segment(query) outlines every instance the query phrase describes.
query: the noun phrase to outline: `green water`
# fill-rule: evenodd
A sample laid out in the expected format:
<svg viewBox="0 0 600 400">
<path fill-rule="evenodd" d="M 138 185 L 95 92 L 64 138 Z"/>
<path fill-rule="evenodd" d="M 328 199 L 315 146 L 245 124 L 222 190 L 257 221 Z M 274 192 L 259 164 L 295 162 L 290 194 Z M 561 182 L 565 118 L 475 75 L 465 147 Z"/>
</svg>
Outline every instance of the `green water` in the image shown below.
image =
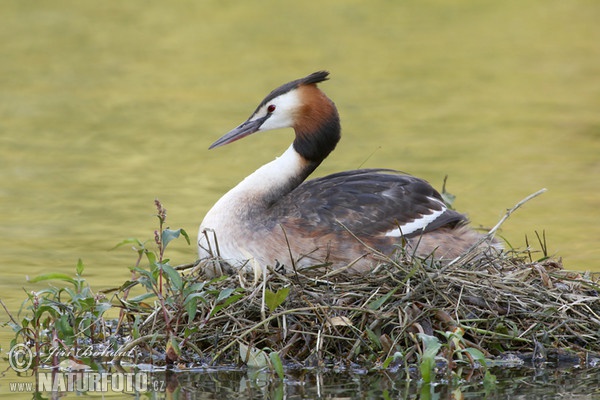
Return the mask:
<svg viewBox="0 0 600 400">
<path fill-rule="evenodd" d="M 492 369 L 496 380 L 495 384 L 482 384 L 482 377 L 470 376 L 463 380 L 432 385 L 425 385 L 414 380 L 408 380 L 403 372 L 369 373 L 350 373 L 346 371 L 293 371 L 286 375 L 286 380 L 281 380 L 263 371 L 222 370 L 209 369 L 186 372 L 155 371 L 147 374 L 149 393 L 138 394 L 140 398 L 159 399 L 306 399 L 326 398 L 331 399 L 518 399 L 596 399 L 600 395 L 598 391 L 599 374 L 595 371 L 566 368 L 548 368 L 541 366 L 536 368 L 521 368 L 513 370 Z M 111 390 L 111 385 L 107 385 L 109 390 L 89 393 L 85 397 L 89 398 L 93 396 L 116 397 L 123 394 Z M 31 398 L 31 392 L 27 386 L 21 385 L 21 390 L 13 390 L 12 397 Z M 32 377 L 12 377 L 5 380 L 9 389 L 11 383 L 25 383 L 34 381 Z M 60 397 L 66 399 L 83 398 L 82 394 L 63 392 Z"/>
<path fill-rule="evenodd" d="M 170 226 L 185 229 L 194 236 L 205 212 L 224 192 L 257 167 L 284 151 L 292 137 L 291 131 L 261 135 L 209 152 L 206 147 L 222 134 L 244 120 L 267 93 L 276 86 L 319 69 L 331 70 L 331 80 L 321 85 L 340 109 L 344 136 L 336 151 L 316 172 L 320 175 L 362 166 L 399 169 L 424 178 L 440 189 L 444 176 L 449 175 L 448 189 L 458 196 L 455 207 L 469 215 L 475 226 L 492 227 L 510 206 L 544 186 L 550 191 L 524 206 L 506 222 L 501 233 L 515 247 L 524 247 L 526 234 L 538 249 L 534 233 L 545 231 L 550 253 L 563 257 L 566 268 L 600 270 L 600 86 L 600 3 L 593 0 L 553 0 L 486 2 L 471 1 L 373 1 L 285 2 L 182 1 L 174 3 L 4 0 L 0 5 L 0 287 L 1 299 L 15 311 L 24 296 L 22 288 L 33 289 L 24 279 L 48 271 L 72 271 L 79 257 L 85 261 L 91 284 L 99 288 L 122 283 L 135 256 L 125 249 L 108 251 L 124 238 L 151 239 L 155 224 L 153 200 L 158 197 L 167 208 Z M 171 250 L 172 263 L 194 261 L 195 249 L 178 243 Z M 5 349 L 8 334 L 0 342 Z"/>
</svg>

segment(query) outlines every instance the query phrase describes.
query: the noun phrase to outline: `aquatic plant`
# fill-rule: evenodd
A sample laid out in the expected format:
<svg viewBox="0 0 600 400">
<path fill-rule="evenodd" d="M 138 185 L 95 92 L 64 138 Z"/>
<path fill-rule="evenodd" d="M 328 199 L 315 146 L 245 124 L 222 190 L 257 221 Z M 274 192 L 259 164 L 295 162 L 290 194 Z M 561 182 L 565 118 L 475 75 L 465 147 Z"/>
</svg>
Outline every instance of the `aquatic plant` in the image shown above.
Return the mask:
<svg viewBox="0 0 600 400">
<path fill-rule="evenodd" d="M 118 367 L 124 358 L 135 364 L 150 363 L 178 368 L 241 365 L 269 371 L 276 377 L 283 377 L 286 369 L 305 368 L 370 371 L 400 371 L 427 384 L 438 378 L 457 379 L 477 373 L 488 383 L 494 383 L 489 367 L 534 362 L 568 362 L 579 365 L 594 365 L 600 352 L 600 304 L 598 275 L 563 270 L 560 259 L 550 257 L 544 234 L 537 235 L 542 251 L 509 249 L 505 253 L 473 258 L 467 256 L 447 265 L 438 264 L 432 257 L 423 259 L 408 256 L 400 249 L 394 258 L 380 255 L 381 265 L 370 274 L 358 277 L 321 266 L 284 275 L 273 269 L 250 268 L 216 278 L 204 276 L 204 267 L 217 264 L 228 267 L 217 257 L 173 267 L 166 256 L 168 244 L 181 236 L 189 243 L 187 232 L 166 227 L 166 209 L 157 201 L 158 228 L 150 241 L 127 239 L 117 246 L 131 245 L 136 255 L 130 278 L 118 287 L 94 292 L 83 278 L 84 265 L 79 261 L 74 277 L 61 274 L 46 274 L 33 280 L 53 282 L 49 288 L 27 295 L 22 320 L 12 319 L 17 341 L 31 343 L 38 355 L 50 354 L 56 346 L 67 349 L 89 343 L 113 350 L 111 358 L 71 359 L 97 368 L 101 361 L 111 361 Z M 109 318 L 109 310 L 119 315 Z"/>
<path fill-rule="evenodd" d="M 100 292 L 94 292 L 83 276 L 85 267 L 81 259 L 77 263 L 74 277 L 61 273 L 47 273 L 29 280 L 34 283 L 47 281 L 51 283 L 47 288 L 37 291 L 26 292 L 27 297 L 16 318 L 5 308 L 10 319 L 9 324 L 15 332 L 15 337 L 11 342 L 11 349 L 19 342 L 30 344 L 35 350 L 34 367 L 44 364 L 55 365 L 65 358 L 98 369 L 90 351 L 79 351 L 81 346 L 110 346 L 115 344 L 111 335 L 110 323 L 104 318 L 104 313 L 112 307 L 109 300 Z"/>
</svg>

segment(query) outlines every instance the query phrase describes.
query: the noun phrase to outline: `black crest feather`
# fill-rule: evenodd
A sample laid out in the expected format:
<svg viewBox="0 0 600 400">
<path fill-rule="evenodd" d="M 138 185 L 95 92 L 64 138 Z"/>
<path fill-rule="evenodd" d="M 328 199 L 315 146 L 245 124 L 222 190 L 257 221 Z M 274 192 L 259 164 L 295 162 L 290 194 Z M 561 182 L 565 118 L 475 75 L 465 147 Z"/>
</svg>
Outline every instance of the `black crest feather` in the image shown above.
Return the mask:
<svg viewBox="0 0 600 400">
<path fill-rule="evenodd" d="M 265 97 L 261 103 L 258 106 L 255 111 L 257 111 L 267 103 L 273 99 L 292 90 L 297 88 L 302 85 L 306 85 L 319 83 L 329 79 L 329 71 L 317 71 L 303 78 L 298 79 L 287 83 L 275 89 Z"/>
</svg>

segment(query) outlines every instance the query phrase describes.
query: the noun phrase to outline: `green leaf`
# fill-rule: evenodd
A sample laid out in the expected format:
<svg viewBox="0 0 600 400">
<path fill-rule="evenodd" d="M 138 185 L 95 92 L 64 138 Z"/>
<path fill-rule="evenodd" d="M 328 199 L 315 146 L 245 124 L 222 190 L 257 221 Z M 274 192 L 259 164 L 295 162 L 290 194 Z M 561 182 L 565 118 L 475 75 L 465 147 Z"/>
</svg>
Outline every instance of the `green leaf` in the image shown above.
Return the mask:
<svg viewBox="0 0 600 400">
<path fill-rule="evenodd" d="M 381 348 L 381 342 L 377 334 L 370 329 L 368 328 L 366 328 L 366 332 L 370 340 L 377 348 Z"/>
<path fill-rule="evenodd" d="M 69 297 L 73 300 L 75 300 L 79 298 L 79 297 L 76 291 L 73 290 L 68 287 L 64 287 L 64 288 L 59 289 L 58 293 L 58 297 L 61 297 L 62 293 L 65 292 L 66 292 Z"/>
<path fill-rule="evenodd" d="M 179 359 L 181 355 L 181 350 L 178 342 L 176 338 L 172 336 L 167 342 L 165 355 L 168 363 L 173 363 L 179 360 Z"/>
<path fill-rule="evenodd" d="M 141 318 L 139 314 L 135 314 L 134 321 L 132 329 L 132 337 L 135 339 L 139 338 L 141 335 L 139 330 L 139 326 L 141 322 Z"/>
<path fill-rule="evenodd" d="M 424 348 L 423 357 L 428 357 L 432 358 L 436 356 L 438 352 L 442 345 L 437 337 L 421 333 L 419 333 L 418 336 L 424 344 Z"/>
<path fill-rule="evenodd" d="M 206 283 L 206 281 L 202 281 L 204 282 L 198 282 L 185 287 L 184 290 L 184 295 L 188 296 L 199 292 L 203 290 Z"/>
<path fill-rule="evenodd" d="M 183 285 L 183 281 L 180 274 L 171 266 L 167 264 L 160 264 L 159 266 L 167 276 L 170 282 L 174 285 L 177 290 L 181 290 Z"/>
<path fill-rule="evenodd" d="M 497 379 L 495 375 L 493 374 L 488 370 L 486 370 L 484 377 L 483 383 L 486 393 L 486 394 L 491 392 L 496 389 Z"/>
<path fill-rule="evenodd" d="M 14 332 L 18 332 L 22 329 L 27 328 L 27 327 L 29 324 L 29 320 L 27 319 L 23 319 L 22 322 L 22 326 L 17 323 L 15 323 L 11 321 L 8 322 L 8 324 Z"/>
<path fill-rule="evenodd" d="M 445 191 L 441 193 L 442 198 L 445 204 L 450 208 L 451 208 L 456 198 L 456 196 L 448 192 L 445 192 Z"/>
<path fill-rule="evenodd" d="M 395 293 L 398 288 L 399 287 L 395 287 L 395 288 L 384 295 L 373 301 L 367 305 L 368 308 L 372 310 L 377 310 Z"/>
<path fill-rule="evenodd" d="M 239 355 L 241 360 L 246 363 L 249 368 L 263 368 L 268 366 L 268 359 L 267 354 L 263 351 L 246 345 L 240 342 L 239 345 Z"/>
<path fill-rule="evenodd" d="M 487 366 L 487 362 L 484 353 L 480 351 L 481 350 L 474 348 L 470 347 L 462 350 L 463 351 L 467 353 L 476 361 L 481 364 L 481 366 L 485 367 Z"/>
<path fill-rule="evenodd" d="M 214 308 L 211 312 L 210 315 L 211 316 L 215 315 L 217 312 L 238 300 L 243 297 L 243 294 L 239 294 L 237 295 L 231 296 L 226 299 L 223 303 L 216 306 Z"/>
<path fill-rule="evenodd" d="M 105 312 L 113 307 L 112 306 L 109 302 L 98 302 L 95 306 L 95 312 L 96 316 L 101 316 Z"/>
<path fill-rule="evenodd" d="M 448 208 L 452 209 L 452 206 L 456 198 L 456 196 L 446 190 L 446 185 L 448 177 L 447 174 L 444 179 L 441 195 L 444 202 Z"/>
<path fill-rule="evenodd" d="M 152 266 L 156 266 L 157 263 L 156 262 L 157 259 L 155 254 L 154 253 L 150 251 L 146 251 L 145 253 L 150 265 Z"/>
<path fill-rule="evenodd" d="M 283 380 L 284 378 L 284 373 L 283 364 L 278 352 L 273 351 L 269 353 L 269 357 L 273 368 L 277 374 L 280 379 Z"/>
<path fill-rule="evenodd" d="M 139 247 L 143 247 L 143 243 L 139 240 L 135 238 L 127 238 L 119 243 L 113 247 L 113 250 L 124 245 L 131 244 L 133 243 Z"/>
<path fill-rule="evenodd" d="M 395 363 L 403 359 L 403 354 L 399 352 L 395 352 L 393 355 L 385 359 L 385 360 L 382 365 L 382 368 L 385 369 L 389 368 L 393 361 Z"/>
<path fill-rule="evenodd" d="M 86 298 L 82 298 L 77 300 L 76 303 L 78 307 L 79 310 L 84 312 L 96 310 L 96 300 L 92 297 L 88 297 Z"/>
<path fill-rule="evenodd" d="M 130 267 L 130 270 L 135 272 L 139 274 L 141 276 L 143 276 L 149 279 L 153 279 L 153 277 L 152 272 L 142 268 L 138 267 Z"/>
<path fill-rule="evenodd" d="M 194 292 L 196 293 L 192 293 L 187 296 L 184 301 L 184 305 L 188 303 L 187 302 L 193 299 L 199 299 L 203 302 L 201 303 L 207 304 L 208 301 L 206 300 L 204 292 Z"/>
<path fill-rule="evenodd" d="M 190 327 L 189 323 L 186 328 L 184 330 L 184 337 L 189 337 L 194 334 L 200 331 L 199 326 L 195 325 L 195 326 Z"/>
<path fill-rule="evenodd" d="M 424 382 L 428 384 L 432 382 L 432 374 L 433 368 L 435 364 L 434 359 L 430 358 L 426 358 L 424 357 L 421 361 L 419 367 L 419 369 L 421 373 L 421 378 Z"/>
<path fill-rule="evenodd" d="M 216 300 L 216 302 L 219 302 L 229 297 L 235 290 L 234 288 L 227 288 L 225 289 L 221 290 Z"/>
<path fill-rule="evenodd" d="M 185 306 L 186 311 L 188 315 L 188 322 L 189 322 L 193 321 L 197 312 L 197 297 L 193 297 L 186 299 Z"/>
<path fill-rule="evenodd" d="M 152 297 L 156 297 L 156 294 L 151 292 L 147 293 L 145 293 L 135 297 L 127 299 L 127 302 L 130 303 L 139 303 L 147 299 Z"/>
<path fill-rule="evenodd" d="M 31 282 L 35 283 L 50 280 L 60 280 L 71 283 L 72 284 L 76 286 L 77 286 L 78 282 L 70 276 L 66 274 L 62 273 L 58 273 L 54 272 L 56 273 L 49 273 L 40 275 L 34 278 L 30 279 L 30 283 Z"/>
<path fill-rule="evenodd" d="M 162 233 L 162 238 L 163 248 L 166 248 L 169 243 L 173 240 L 177 238 L 181 235 L 185 238 L 189 246 L 190 240 L 188 234 L 182 229 L 173 230 L 171 229 L 164 229 Z"/>
<path fill-rule="evenodd" d="M 432 383 L 432 374 L 435 364 L 435 358 L 439 350 L 442 346 L 437 337 L 419 333 L 418 336 L 423 343 L 424 347 L 422 358 L 420 362 L 419 368 L 421 373 L 421 377 L 424 383 Z"/>
<path fill-rule="evenodd" d="M 272 311 L 276 309 L 279 306 L 286 300 L 289 293 L 290 289 L 289 287 L 285 287 L 275 292 L 270 291 L 272 290 L 266 289 L 265 292 L 265 302 L 268 308 Z"/>
<path fill-rule="evenodd" d="M 101 290 L 98 292 L 103 293 L 108 293 L 116 290 L 117 291 L 122 292 L 132 288 L 133 287 L 138 285 L 140 283 L 137 281 L 127 280 L 119 287 L 115 289 L 105 290 Z"/>
<path fill-rule="evenodd" d="M 179 357 L 181 354 L 181 350 L 179 344 L 179 343 L 176 338 L 177 337 L 171 337 L 169 341 L 167 343 L 167 350 L 169 347 L 172 348 L 176 355 L 177 354 Z"/>
<path fill-rule="evenodd" d="M 148 291 L 152 291 L 157 284 L 156 276 L 149 271 L 138 267 L 131 267 L 130 269 L 138 274 L 139 278 L 135 282 L 144 286 Z"/>
<path fill-rule="evenodd" d="M 180 229 L 180 231 L 181 235 L 185 238 L 188 245 L 192 244 L 191 243 L 189 236 L 185 230 L 184 229 Z"/>
<path fill-rule="evenodd" d="M 79 258 L 78 261 L 76 268 L 76 271 L 77 275 L 82 275 L 82 274 L 84 270 L 84 266 L 83 262 L 81 258 Z"/>
<path fill-rule="evenodd" d="M 47 313 L 51 315 L 53 318 L 57 318 L 61 315 L 59 310 L 56 307 L 47 305 L 41 305 L 35 309 L 34 317 L 38 319 L 42 317 L 43 313 Z"/>
<path fill-rule="evenodd" d="M 68 342 L 69 344 L 73 342 L 74 338 L 74 332 L 72 327 L 69 321 L 69 314 L 63 314 L 56 322 L 55 327 L 56 327 L 60 337 L 64 340 Z"/>
<path fill-rule="evenodd" d="M 469 348 L 465 348 L 464 351 L 468 353 L 477 361 L 485 363 L 485 356 L 483 352 L 478 349 L 470 347 Z"/>
</svg>

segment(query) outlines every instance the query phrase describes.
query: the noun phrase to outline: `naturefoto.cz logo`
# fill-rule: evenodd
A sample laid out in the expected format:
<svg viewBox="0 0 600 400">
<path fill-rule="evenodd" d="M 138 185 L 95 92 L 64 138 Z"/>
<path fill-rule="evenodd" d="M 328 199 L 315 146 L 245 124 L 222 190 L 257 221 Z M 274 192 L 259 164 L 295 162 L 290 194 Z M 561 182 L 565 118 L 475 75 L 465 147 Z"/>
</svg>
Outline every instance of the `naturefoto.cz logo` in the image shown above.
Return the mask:
<svg viewBox="0 0 600 400">
<path fill-rule="evenodd" d="M 67 373 L 59 373 L 43 372 L 37 374 L 38 392 L 127 392 L 131 393 L 140 392 L 148 392 L 150 388 L 147 374 L 142 372 L 134 373 L 99 373 L 89 372 Z"/>
<path fill-rule="evenodd" d="M 104 373 L 83 371 L 73 372 L 39 372 L 35 373 L 36 383 L 35 388 L 33 382 L 11 382 L 10 387 L 11 391 L 64 392 L 131 392 L 165 391 L 164 381 L 150 381 L 148 374 L 143 372 L 133 373 Z M 9 363 L 12 369 L 19 373 L 23 373 L 31 369 L 34 359 L 33 351 L 24 344 L 15 344 L 8 354 Z"/>
<path fill-rule="evenodd" d="M 30 369 L 33 363 L 33 353 L 31 349 L 26 345 L 22 343 L 18 343 L 12 347 L 8 354 L 9 363 L 12 369 L 17 372 L 21 373 L 25 372 Z"/>
<path fill-rule="evenodd" d="M 34 391 L 39 392 L 78 392 L 82 393 L 93 392 L 121 392 L 136 393 L 154 391 L 164 391 L 161 382 L 154 382 L 150 383 L 147 374 L 142 372 L 134 373 L 107 373 L 85 372 L 38 372 L 36 375 L 36 386 L 31 382 L 10 382 L 10 390 L 14 392 Z"/>
</svg>

